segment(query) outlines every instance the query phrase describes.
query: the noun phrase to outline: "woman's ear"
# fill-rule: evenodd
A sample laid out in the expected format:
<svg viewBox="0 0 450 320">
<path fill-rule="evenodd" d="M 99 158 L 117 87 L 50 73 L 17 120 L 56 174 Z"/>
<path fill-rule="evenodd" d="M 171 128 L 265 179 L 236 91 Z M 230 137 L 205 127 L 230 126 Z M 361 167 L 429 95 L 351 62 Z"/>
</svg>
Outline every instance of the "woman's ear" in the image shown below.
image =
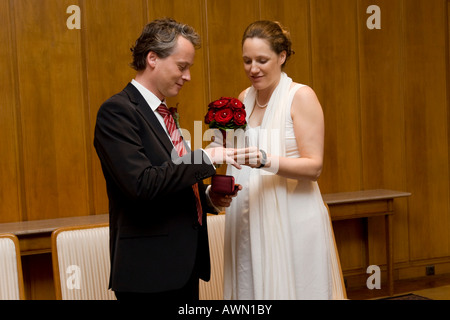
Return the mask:
<svg viewBox="0 0 450 320">
<path fill-rule="evenodd" d="M 279 55 L 279 65 L 281 66 L 286 62 L 286 58 L 287 54 L 286 51 L 282 51 Z"/>
</svg>

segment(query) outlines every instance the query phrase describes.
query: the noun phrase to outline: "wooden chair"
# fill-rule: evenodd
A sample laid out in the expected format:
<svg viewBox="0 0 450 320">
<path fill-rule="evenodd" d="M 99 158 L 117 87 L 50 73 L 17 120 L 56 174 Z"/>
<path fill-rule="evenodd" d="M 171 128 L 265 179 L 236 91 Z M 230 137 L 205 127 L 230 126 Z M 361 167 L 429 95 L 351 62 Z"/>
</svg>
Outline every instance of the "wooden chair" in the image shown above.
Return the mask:
<svg viewBox="0 0 450 320">
<path fill-rule="evenodd" d="M 225 214 L 221 214 L 217 215 L 208 215 L 208 231 L 211 260 L 211 278 L 209 282 L 200 281 L 199 286 L 199 296 L 200 300 L 223 300 L 223 276 L 224 258 L 223 259 L 224 246 Z"/>
<path fill-rule="evenodd" d="M 59 228 L 52 233 L 52 258 L 56 297 L 59 300 L 115 300 L 114 292 L 108 289 L 110 269 L 109 236 L 109 230 L 108 223 L 83 226 Z"/>
<path fill-rule="evenodd" d="M 0 234 L 0 300 L 24 300 L 25 298 L 22 268 L 20 251 L 18 238 L 13 234 Z"/>
<path fill-rule="evenodd" d="M 330 211 L 328 205 L 324 203 L 327 209 L 330 220 L 330 225 L 333 245 L 335 253 L 331 261 L 332 267 L 333 289 L 333 299 L 340 300 L 347 299 L 347 295 L 342 270 L 340 262 L 338 250 L 336 244 L 331 220 Z"/>
</svg>

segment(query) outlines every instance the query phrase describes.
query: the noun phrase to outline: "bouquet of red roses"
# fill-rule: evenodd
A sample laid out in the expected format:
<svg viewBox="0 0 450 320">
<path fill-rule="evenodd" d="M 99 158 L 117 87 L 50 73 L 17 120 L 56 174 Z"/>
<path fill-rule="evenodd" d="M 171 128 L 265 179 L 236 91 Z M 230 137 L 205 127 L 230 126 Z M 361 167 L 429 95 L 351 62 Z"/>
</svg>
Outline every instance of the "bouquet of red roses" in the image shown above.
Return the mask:
<svg viewBox="0 0 450 320">
<path fill-rule="evenodd" d="M 208 106 L 208 111 L 205 117 L 205 124 L 208 124 L 210 128 L 217 128 L 224 131 L 228 129 L 239 129 L 237 128 L 245 129 L 247 124 L 246 119 L 246 113 L 244 104 L 239 100 L 235 98 L 227 97 L 221 97 L 221 98 L 212 102 Z"/>
</svg>

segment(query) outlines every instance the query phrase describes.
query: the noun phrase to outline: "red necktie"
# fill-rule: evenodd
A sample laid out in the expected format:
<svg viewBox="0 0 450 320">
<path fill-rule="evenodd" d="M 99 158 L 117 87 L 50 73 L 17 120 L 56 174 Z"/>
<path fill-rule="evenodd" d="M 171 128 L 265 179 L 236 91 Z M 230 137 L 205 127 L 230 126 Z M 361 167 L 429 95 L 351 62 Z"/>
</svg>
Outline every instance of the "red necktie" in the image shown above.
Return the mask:
<svg viewBox="0 0 450 320">
<path fill-rule="evenodd" d="M 155 110 L 163 117 L 168 132 L 174 146 L 179 156 L 181 157 L 187 153 L 187 151 L 185 147 L 179 131 L 174 120 L 172 115 L 166 105 L 162 104 Z M 198 185 L 197 183 L 192 186 L 194 193 L 196 197 L 196 202 L 198 217 L 198 221 L 201 226 L 202 224 L 202 208 L 198 189 Z"/>
</svg>

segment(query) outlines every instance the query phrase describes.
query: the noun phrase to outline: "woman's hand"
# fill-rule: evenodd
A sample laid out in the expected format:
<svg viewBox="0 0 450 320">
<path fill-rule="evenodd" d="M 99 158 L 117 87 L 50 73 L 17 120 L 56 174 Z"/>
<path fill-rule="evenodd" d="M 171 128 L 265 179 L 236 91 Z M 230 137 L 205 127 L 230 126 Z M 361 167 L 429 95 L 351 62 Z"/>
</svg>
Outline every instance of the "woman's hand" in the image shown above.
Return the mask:
<svg viewBox="0 0 450 320">
<path fill-rule="evenodd" d="M 243 149 L 236 149 L 234 153 L 234 160 L 238 163 L 242 165 L 246 165 L 252 168 L 260 168 L 263 163 L 263 167 L 269 167 L 270 163 L 269 159 L 263 150 L 261 150 L 256 147 L 250 147 Z"/>
</svg>

